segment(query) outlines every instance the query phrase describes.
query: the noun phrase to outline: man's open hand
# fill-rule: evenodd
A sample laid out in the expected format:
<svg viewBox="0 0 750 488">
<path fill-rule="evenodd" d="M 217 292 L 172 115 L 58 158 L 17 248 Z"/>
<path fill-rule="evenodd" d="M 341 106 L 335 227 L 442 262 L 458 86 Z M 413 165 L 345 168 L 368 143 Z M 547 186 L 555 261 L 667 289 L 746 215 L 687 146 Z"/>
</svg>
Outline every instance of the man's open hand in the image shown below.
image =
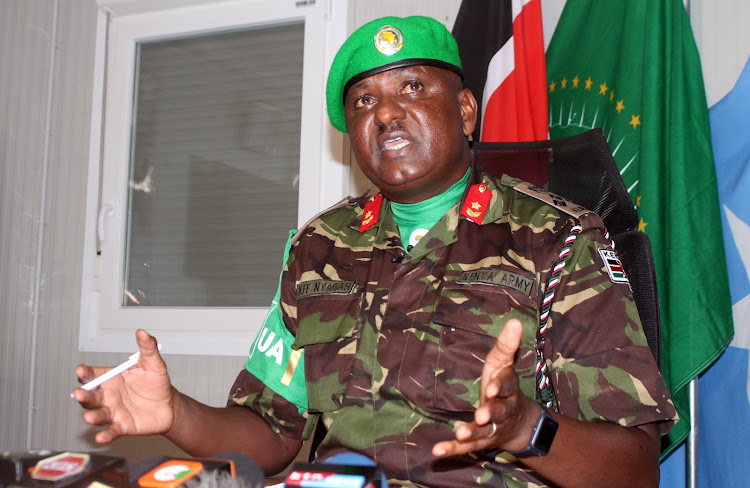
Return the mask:
<svg viewBox="0 0 750 488">
<path fill-rule="evenodd" d="M 511 319 L 505 325 L 487 356 L 481 378 L 480 403 L 474 415 L 474 421 L 459 426 L 456 430 L 456 440 L 436 443 L 432 451 L 435 456 L 449 456 L 490 449 L 519 450 L 526 447 L 538 410 L 528 398 L 524 396 L 520 390 L 518 377 L 513 366 L 520 343 L 523 329 L 521 322 L 516 319 Z"/>
<path fill-rule="evenodd" d="M 104 383 L 97 389 L 90 391 L 80 388 L 74 389 L 73 396 L 87 411 L 83 414 L 84 421 L 93 425 L 108 425 L 105 429 L 96 434 L 95 439 L 98 443 L 108 443 L 123 435 L 142 435 L 163 434 L 171 428 L 174 422 L 174 403 L 175 393 L 170 383 L 166 365 L 159 353 L 156 339 L 140 328 L 136 333 L 136 338 L 140 352 L 139 360 L 135 366 Z M 81 383 L 85 383 L 111 369 L 110 367 L 93 367 L 82 364 L 76 367 L 75 373 Z"/>
</svg>

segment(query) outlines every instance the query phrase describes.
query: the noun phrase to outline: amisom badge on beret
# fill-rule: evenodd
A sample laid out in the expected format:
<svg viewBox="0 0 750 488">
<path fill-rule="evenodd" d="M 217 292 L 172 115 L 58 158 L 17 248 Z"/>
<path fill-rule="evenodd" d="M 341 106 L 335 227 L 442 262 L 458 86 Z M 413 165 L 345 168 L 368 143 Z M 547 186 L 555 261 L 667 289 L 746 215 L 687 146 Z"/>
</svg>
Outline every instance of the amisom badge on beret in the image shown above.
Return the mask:
<svg viewBox="0 0 750 488">
<path fill-rule="evenodd" d="M 403 46 L 403 35 L 400 30 L 390 25 L 385 25 L 377 31 L 374 37 L 375 48 L 382 54 L 390 56 L 400 51 Z"/>
</svg>

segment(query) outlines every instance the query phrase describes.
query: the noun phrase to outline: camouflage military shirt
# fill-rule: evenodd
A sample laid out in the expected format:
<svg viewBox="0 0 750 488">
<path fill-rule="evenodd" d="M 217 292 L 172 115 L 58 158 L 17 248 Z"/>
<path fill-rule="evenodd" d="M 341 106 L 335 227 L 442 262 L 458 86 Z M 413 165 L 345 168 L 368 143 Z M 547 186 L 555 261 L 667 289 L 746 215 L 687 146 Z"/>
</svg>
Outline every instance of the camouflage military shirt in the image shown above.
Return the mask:
<svg viewBox="0 0 750 488">
<path fill-rule="evenodd" d="M 301 231 L 300 238 L 293 247 L 282 278 L 281 305 L 285 324 L 295 337 L 294 348 L 303 348 L 309 410 L 304 414 L 244 371 L 233 386 L 232 402 L 254 408 L 277 432 L 300 439 L 306 423 L 321 417 L 328 433 L 316 452 L 319 459 L 350 449 L 371 456 L 386 473 L 392 486 L 454 487 L 481 484 L 496 486 L 545 486 L 543 482 L 505 452 L 494 459 L 480 455 L 436 458 L 430 452 L 436 442 L 453 438 L 456 424 L 471 421 L 479 400 L 480 377 L 484 360 L 506 320 L 516 317 L 525 325 L 515 365 L 523 393 L 538 401 L 535 380 L 535 341 L 552 273 L 556 290 L 549 312 L 543 348 L 560 413 L 591 422 L 606 421 L 630 427 L 657 421 L 666 433 L 676 416 L 669 395 L 646 342 L 628 282 L 611 277 L 601 251 L 611 250 L 598 215 L 583 211 L 567 213 L 544 201 L 549 196 L 506 176 L 500 181 L 475 169 L 469 186 L 483 181 L 491 191 L 489 207 L 478 225 L 460 215 L 468 193 L 406 255 L 387 200 L 383 199 L 376 224 L 362 233 L 360 229 L 366 198 L 352 199 L 350 204 L 323 214 Z M 566 256 L 562 270 L 554 272 L 561 255 Z"/>
</svg>

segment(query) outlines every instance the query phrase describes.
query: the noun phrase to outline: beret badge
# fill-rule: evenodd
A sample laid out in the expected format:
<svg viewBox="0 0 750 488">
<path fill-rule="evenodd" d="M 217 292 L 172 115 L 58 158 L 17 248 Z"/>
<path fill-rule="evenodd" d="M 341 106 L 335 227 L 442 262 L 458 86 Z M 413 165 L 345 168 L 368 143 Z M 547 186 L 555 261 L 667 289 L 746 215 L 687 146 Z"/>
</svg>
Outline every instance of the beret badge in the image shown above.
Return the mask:
<svg viewBox="0 0 750 488">
<path fill-rule="evenodd" d="M 395 54 L 403 48 L 403 33 L 398 29 L 390 25 L 386 25 L 379 28 L 374 37 L 374 43 L 377 50 L 381 53 L 388 56 Z"/>
</svg>

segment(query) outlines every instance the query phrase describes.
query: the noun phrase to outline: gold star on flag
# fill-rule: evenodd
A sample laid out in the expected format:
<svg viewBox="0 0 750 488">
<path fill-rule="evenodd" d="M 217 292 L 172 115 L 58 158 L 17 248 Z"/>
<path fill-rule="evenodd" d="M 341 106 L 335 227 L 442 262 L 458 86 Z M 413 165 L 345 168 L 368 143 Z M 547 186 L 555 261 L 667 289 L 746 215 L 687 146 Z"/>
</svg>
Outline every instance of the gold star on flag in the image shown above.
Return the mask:
<svg viewBox="0 0 750 488">
<path fill-rule="evenodd" d="M 640 207 L 641 204 L 641 200 L 642 196 L 638 195 L 636 199 L 636 207 Z"/>
<path fill-rule="evenodd" d="M 616 107 L 616 111 L 617 111 L 619 115 L 625 107 L 624 103 L 624 100 L 618 100 L 617 103 Z"/>
<path fill-rule="evenodd" d="M 644 232 L 645 234 L 645 227 L 649 224 L 645 222 L 644 221 L 641 217 L 638 227 L 638 231 Z"/>
<path fill-rule="evenodd" d="M 585 88 L 586 90 L 590 90 L 593 83 L 593 81 L 590 77 L 586 80 L 585 81 Z"/>
<path fill-rule="evenodd" d="M 629 124 L 632 125 L 634 130 L 638 127 L 637 126 L 641 125 L 640 116 L 641 115 L 632 115 Z"/>
<path fill-rule="evenodd" d="M 550 82 L 549 89 L 550 93 L 554 92 L 555 91 L 555 87 L 556 85 L 554 81 L 551 84 Z"/>
<path fill-rule="evenodd" d="M 564 77 L 561 82 L 561 87 L 562 89 L 566 89 L 568 81 L 567 78 Z"/>
<path fill-rule="evenodd" d="M 600 85 L 599 86 L 599 94 L 605 95 L 608 89 L 606 82 Z"/>
<path fill-rule="evenodd" d="M 612 90 L 611 89 L 610 94 L 609 101 L 612 102 L 614 98 L 614 91 Z"/>
<path fill-rule="evenodd" d="M 576 75 L 573 80 L 573 87 L 576 88 L 577 88 L 580 80 L 578 76 Z"/>
</svg>

